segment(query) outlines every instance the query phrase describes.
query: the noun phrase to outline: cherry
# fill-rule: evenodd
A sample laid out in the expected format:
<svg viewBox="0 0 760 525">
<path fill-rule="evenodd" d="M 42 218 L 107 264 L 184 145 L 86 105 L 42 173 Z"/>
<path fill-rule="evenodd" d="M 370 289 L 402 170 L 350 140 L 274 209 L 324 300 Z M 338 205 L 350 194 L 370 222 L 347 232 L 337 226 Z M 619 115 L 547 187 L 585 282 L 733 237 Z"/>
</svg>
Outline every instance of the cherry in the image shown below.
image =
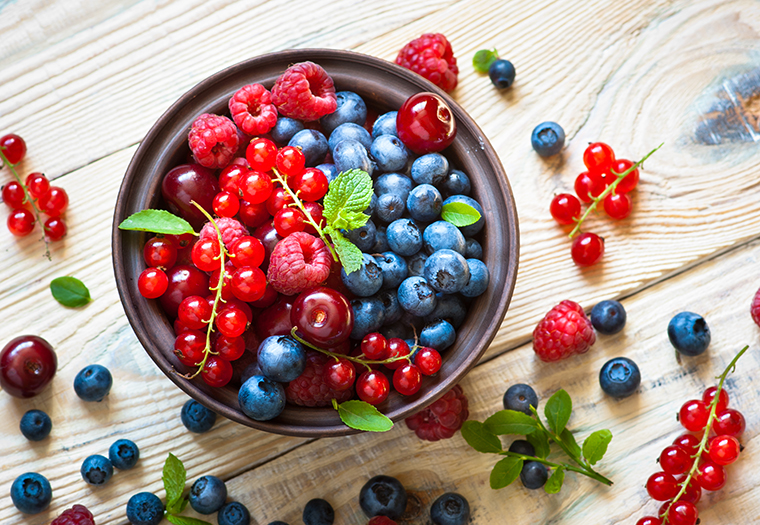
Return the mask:
<svg viewBox="0 0 760 525">
<path fill-rule="evenodd" d="M 271 219 L 271 216 L 267 209 L 266 203 L 254 204 L 242 199 L 240 203 L 239 217 L 241 222 L 247 226 L 253 228 L 259 227 Z"/>
<path fill-rule="evenodd" d="M 215 319 L 216 328 L 224 335 L 230 337 L 237 337 L 242 335 L 245 331 L 248 324 L 248 320 L 246 315 L 241 309 L 231 306 L 221 310 Z"/>
<path fill-rule="evenodd" d="M 700 461 L 696 478 L 703 490 L 714 491 L 718 490 L 724 486 L 726 482 L 726 476 L 724 468 L 710 459 Z"/>
<path fill-rule="evenodd" d="M 592 265 L 598 262 L 602 259 L 604 252 L 604 239 L 596 234 L 588 232 L 581 234 L 574 239 L 571 248 L 571 254 L 572 258 L 577 265 L 583 267 Z"/>
<path fill-rule="evenodd" d="M 583 161 L 589 172 L 600 174 L 609 170 L 612 164 L 615 160 L 614 152 L 610 146 L 601 142 L 596 142 L 589 145 L 584 152 L 583 157 Z"/>
<path fill-rule="evenodd" d="M 597 197 L 605 190 L 606 185 L 602 177 L 598 174 L 592 174 L 588 172 L 582 172 L 576 179 L 574 186 L 576 194 L 581 201 L 585 203 L 589 203 L 592 202 L 593 198 Z"/>
<path fill-rule="evenodd" d="M 657 517 L 647 516 L 640 519 L 636 522 L 636 525 L 662 525 L 662 523 L 661 519 Z"/>
<path fill-rule="evenodd" d="M 324 228 L 326 222 L 323 215 L 323 207 L 319 204 L 312 202 L 305 202 L 304 207 L 314 222 L 322 228 Z M 316 228 L 306 219 L 304 231 L 313 235 L 318 235 Z"/>
<path fill-rule="evenodd" d="M 69 200 L 67 194 L 63 188 L 51 186 L 48 192 L 40 197 L 38 200 L 38 208 L 44 213 L 50 216 L 58 216 L 64 213 L 68 205 Z"/>
<path fill-rule="evenodd" d="M 258 316 L 255 321 L 256 330 L 257 334 L 261 340 L 274 335 L 289 335 L 293 324 L 291 321 L 291 312 L 293 303 L 296 298 L 291 296 L 279 296 L 275 302 Z"/>
<path fill-rule="evenodd" d="M 390 391 L 390 385 L 386 376 L 381 372 L 374 370 L 366 370 L 360 375 L 356 381 L 356 393 L 361 400 L 373 405 L 377 405 L 386 400 Z"/>
<path fill-rule="evenodd" d="M 422 347 L 415 353 L 414 362 L 419 368 L 422 373 L 427 376 L 433 375 L 440 370 L 442 363 L 442 359 L 440 353 L 435 349 L 427 347 Z"/>
<path fill-rule="evenodd" d="M 165 312 L 172 318 L 176 318 L 179 305 L 185 297 L 193 295 L 205 296 L 208 292 L 209 288 L 209 277 L 204 273 L 195 267 L 188 265 L 177 265 L 167 271 L 166 275 L 168 279 L 168 286 L 165 293 L 160 298 L 161 304 Z"/>
<path fill-rule="evenodd" d="M 196 267 L 203 271 L 211 272 L 219 269 L 220 265 L 219 259 L 221 252 L 218 238 L 207 238 L 205 239 L 199 239 L 195 244 L 192 250 L 192 260 Z"/>
<path fill-rule="evenodd" d="M 713 431 L 718 435 L 726 435 L 735 437 L 739 437 L 745 429 L 746 424 L 743 415 L 738 411 L 730 408 L 717 414 L 712 427 Z"/>
<path fill-rule="evenodd" d="M 573 224 L 581 215 L 581 204 L 576 196 L 569 194 L 557 194 L 552 200 L 550 206 L 550 212 L 553 218 L 560 224 L 564 225 Z"/>
<path fill-rule="evenodd" d="M 13 209 L 16 208 L 22 208 L 26 203 L 26 197 L 22 185 L 15 181 L 11 181 L 2 187 L 2 198 L 6 205 Z"/>
<path fill-rule="evenodd" d="M 231 164 L 223 169 L 219 176 L 218 181 L 220 188 L 236 196 L 241 196 L 241 187 L 240 185 L 244 175 L 248 173 L 247 167 L 237 164 Z"/>
<path fill-rule="evenodd" d="M 0 138 L 0 149 L 9 163 L 13 165 L 17 164 L 22 160 L 25 155 L 27 150 L 25 141 L 19 136 L 15 134 L 8 134 Z"/>
<path fill-rule="evenodd" d="M 646 489 L 651 498 L 658 501 L 665 501 L 674 498 L 677 494 L 679 489 L 673 476 L 664 472 L 658 472 L 650 476 L 646 484 Z"/>
<path fill-rule="evenodd" d="M 675 476 L 684 473 L 692 467 L 693 460 L 690 454 L 682 447 L 678 445 L 672 445 L 665 448 L 660 455 L 660 466 L 666 473 Z"/>
<path fill-rule="evenodd" d="M 63 238 L 67 234 L 67 229 L 64 221 L 59 217 L 50 217 L 45 222 L 43 227 L 46 237 L 51 241 L 57 241 Z"/>
<path fill-rule="evenodd" d="M 415 364 L 406 363 L 395 370 L 393 377 L 393 386 L 401 395 L 412 395 L 418 392 L 421 386 L 422 374 L 420 370 Z"/>
<path fill-rule="evenodd" d="M 15 338 L 8 342 L 0 353 L 0 387 L 11 396 L 22 398 L 29 398 L 38 395 L 52 379 L 57 369 L 57 357 L 51 345 L 43 338 L 32 335 L 24 335 Z"/>
<path fill-rule="evenodd" d="M 22 208 L 12 210 L 8 217 L 7 222 L 8 229 L 14 236 L 22 237 L 31 233 L 34 228 L 35 220 L 33 215 L 29 210 Z"/>
<path fill-rule="evenodd" d="M 220 190 L 219 184 L 213 170 L 204 167 L 198 164 L 184 164 L 174 168 L 165 175 L 162 184 L 162 195 L 167 204 L 169 211 L 184 218 L 196 229 L 201 228 L 207 220 L 206 216 L 190 201 L 194 201 L 204 209 L 209 214 L 213 213 L 213 199 Z"/>
<path fill-rule="evenodd" d="M 694 432 L 702 431 L 707 423 L 709 415 L 709 410 L 703 401 L 699 400 L 690 400 L 683 404 L 679 412 L 679 420 L 682 426 L 688 430 Z"/>
<path fill-rule="evenodd" d="M 293 304 L 290 314 L 291 325 L 296 326 L 301 337 L 318 346 L 333 347 L 347 340 L 353 328 L 354 321 L 352 308 L 344 295 L 337 291 L 326 287 L 318 287 L 304 291 L 298 296 Z"/>
<path fill-rule="evenodd" d="M 247 201 L 254 204 L 260 204 L 266 202 L 272 193 L 274 188 L 272 180 L 270 176 L 259 171 L 249 171 L 244 176 L 240 184 L 243 198 Z"/>
<path fill-rule="evenodd" d="M 302 201 L 314 202 L 324 197 L 329 189 L 329 184 L 326 176 L 320 169 L 314 168 L 307 168 L 296 176 L 293 181 L 293 188 L 298 192 L 297 194 Z"/>
<path fill-rule="evenodd" d="M 674 440 L 673 444 L 682 447 L 687 453 L 691 457 L 695 456 L 697 452 L 700 442 L 699 438 L 698 438 L 692 434 L 683 434 Z"/>
<path fill-rule="evenodd" d="M 404 356 L 408 356 L 410 353 L 410 349 L 407 343 L 403 339 L 397 338 L 392 338 L 388 340 L 388 346 L 389 354 L 388 358 L 392 358 Z M 401 359 L 384 364 L 387 369 L 395 370 L 405 365 L 408 361 Z"/>
<path fill-rule="evenodd" d="M 292 146 L 285 146 L 279 150 L 276 156 L 275 165 L 278 171 L 287 177 L 293 177 L 301 173 L 305 167 L 305 157 L 300 149 Z"/>
<path fill-rule="evenodd" d="M 670 525 L 696 525 L 698 517 L 698 512 L 694 504 L 687 501 L 682 501 L 680 500 L 672 504 L 667 512 L 667 520 Z M 661 508 L 661 516 L 667 509 L 669 503 L 665 503 Z"/>
<path fill-rule="evenodd" d="M 219 356 L 213 355 L 206 362 L 201 373 L 202 379 L 210 386 L 219 388 L 227 385 L 232 378 L 233 372 L 233 368 L 230 363 Z"/>
<path fill-rule="evenodd" d="M 324 369 L 324 382 L 332 389 L 338 391 L 343 391 L 349 389 L 354 383 L 356 377 L 356 373 L 354 365 L 351 361 L 343 358 L 336 359 L 330 359 Z"/>
<path fill-rule="evenodd" d="M 268 285 L 267 285 L 265 289 L 264 295 L 259 300 L 250 302 L 251 306 L 256 308 L 265 309 L 269 307 L 276 301 L 279 296 L 279 294 L 275 289 Z"/>
<path fill-rule="evenodd" d="M 259 267 L 265 259 L 265 251 L 263 245 L 260 240 L 252 236 L 244 236 L 234 240 L 230 247 L 230 259 L 236 268 L 240 268 L 248 266 L 253 267 Z"/>
<path fill-rule="evenodd" d="M 266 201 L 266 208 L 269 214 L 273 216 L 279 211 L 294 202 L 292 198 L 283 187 L 278 186 L 274 188 Z"/>
<path fill-rule="evenodd" d="M 738 458 L 741 448 L 739 441 L 734 436 L 720 435 L 711 440 L 709 447 L 709 455 L 711 460 L 717 464 L 723 466 L 731 464 Z"/>
<path fill-rule="evenodd" d="M 720 414 L 721 412 L 725 411 L 728 406 L 729 400 L 729 395 L 725 389 L 721 389 L 718 402 L 716 408 L 716 414 Z M 712 386 L 707 388 L 703 394 L 702 399 L 707 406 L 711 405 L 714 399 L 717 388 L 716 386 Z"/>
<path fill-rule="evenodd" d="M 240 206 L 240 201 L 236 195 L 226 191 L 222 191 L 214 197 L 212 204 L 215 213 L 221 217 L 233 217 L 238 213 Z"/>
<path fill-rule="evenodd" d="M 142 272 L 138 278 L 138 290 L 141 295 L 146 298 L 151 299 L 159 298 L 167 291 L 169 284 L 169 279 L 167 275 L 163 270 L 156 268 L 147 268 Z"/>
<path fill-rule="evenodd" d="M 37 172 L 32 172 L 27 177 L 25 183 L 30 194 L 33 198 L 38 199 L 49 192 L 51 187 L 49 181 L 44 174 Z"/>
<path fill-rule="evenodd" d="M 386 360 L 389 356 L 389 352 L 387 340 L 382 334 L 375 332 L 365 335 L 361 342 L 361 351 L 368 360 Z"/>
<path fill-rule="evenodd" d="M 246 149 L 246 159 L 252 168 L 264 172 L 268 172 L 274 167 L 278 151 L 276 145 L 272 141 L 265 138 L 256 138 L 250 142 Z"/>
<path fill-rule="evenodd" d="M 189 233 L 178 235 L 166 235 L 165 237 L 168 239 L 174 244 L 178 251 L 182 249 L 188 248 L 192 248 L 195 242 L 196 238 L 195 234 Z"/>
<path fill-rule="evenodd" d="M 180 304 L 178 310 L 178 319 L 186 326 L 192 329 L 200 330 L 205 327 L 211 318 L 212 308 L 204 297 L 194 295 L 185 298 Z"/>
<path fill-rule="evenodd" d="M 205 355 L 206 335 L 200 331 L 188 328 L 177 335 L 174 345 L 174 353 L 183 364 L 193 367 L 198 366 L 202 361 Z"/>
<path fill-rule="evenodd" d="M 228 337 L 220 334 L 216 339 L 213 346 L 215 352 L 223 359 L 227 361 L 234 361 L 242 357 L 245 351 L 245 342 L 243 337 Z"/>
<path fill-rule="evenodd" d="M 273 222 L 275 228 L 280 236 L 286 237 L 292 233 L 303 231 L 305 226 L 303 213 L 299 209 L 286 207 L 281 209 L 275 214 Z"/>
<path fill-rule="evenodd" d="M 257 300 L 263 297 L 267 283 L 265 274 L 257 267 L 245 266 L 236 270 L 232 276 L 231 285 L 231 289 L 234 296 L 242 301 L 248 302 Z"/>
<path fill-rule="evenodd" d="M 628 217 L 632 209 L 632 198 L 626 193 L 610 193 L 604 198 L 603 202 L 604 210 L 612 219 L 621 220 Z"/>
<path fill-rule="evenodd" d="M 615 191 L 619 193 L 627 193 L 635 189 L 639 181 L 639 170 L 636 168 L 623 178 L 616 186 Z M 634 165 L 634 162 L 626 159 L 616 159 L 611 165 L 611 169 L 618 175 L 623 173 L 629 169 Z"/>
<path fill-rule="evenodd" d="M 457 125 L 452 111 L 444 100 L 436 94 L 423 92 L 411 96 L 403 104 L 397 114 L 396 125 L 399 138 L 414 153 L 421 154 L 441 151 L 452 143 L 456 137 Z"/>
<path fill-rule="evenodd" d="M 161 236 L 157 236 L 148 240 L 144 247 L 143 253 L 145 262 L 149 267 L 153 267 L 166 269 L 170 268 L 175 264 L 177 257 L 177 248 L 169 238 Z"/>
</svg>

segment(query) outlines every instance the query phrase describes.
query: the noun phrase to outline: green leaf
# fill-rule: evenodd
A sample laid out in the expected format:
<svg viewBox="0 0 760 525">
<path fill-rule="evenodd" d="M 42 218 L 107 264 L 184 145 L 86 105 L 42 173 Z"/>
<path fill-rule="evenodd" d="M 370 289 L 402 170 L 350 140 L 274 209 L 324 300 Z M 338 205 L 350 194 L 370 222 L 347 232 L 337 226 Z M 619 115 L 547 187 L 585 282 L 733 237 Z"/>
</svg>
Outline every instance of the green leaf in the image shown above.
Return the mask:
<svg viewBox="0 0 760 525">
<path fill-rule="evenodd" d="M 489 430 L 485 424 L 477 421 L 465 421 L 461 429 L 461 434 L 469 445 L 478 452 L 485 453 L 498 453 L 502 452 L 501 442 L 498 437 Z"/>
<path fill-rule="evenodd" d="M 565 390 L 561 389 L 550 398 L 546 404 L 544 412 L 549 424 L 549 428 L 559 437 L 568 422 L 572 411 L 572 402 L 570 397 Z"/>
<path fill-rule="evenodd" d="M 58 302 L 67 307 L 77 307 L 85 305 L 91 300 L 90 293 L 86 286 L 79 280 L 70 276 L 65 276 L 54 279 L 50 284 L 50 289 L 53 296 Z"/>
<path fill-rule="evenodd" d="M 508 435 L 512 434 L 525 435 L 529 434 L 539 428 L 537 421 L 533 418 L 521 412 L 510 410 L 503 410 L 493 414 L 485 420 L 485 424 L 490 432 L 496 435 Z"/>
<path fill-rule="evenodd" d="M 560 435 L 560 440 L 570 452 L 574 458 L 579 459 L 581 454 L 581 449 L 577 443 L 572 433 L 569 429 L 565 428 Z"/>
<path fill-rule="evenodd" d="M 162 478 L 167 499 L 166 504 L 167 509 L 173 508 L 176 503 L 181 501 L 186 481 L 186 471 L 182 462 L 170 452 L 163 467 Z"/>
<path fill-rule="evenodd" d="M 535 456 L 544 459 L 550 454 L 550 445 L 548 436 L 544 430 L 540 429 L 526 436 L 526 440 L 534 447 L 535 452 Z"/>
<path fill-rule="evenodd" d="M 478 210 L 468 204 L 461 202 L 451 202 L 444 205 L 443 206 L 441 214 L 442 219 L 458 227 L 464 227 L 475 223 L 482 217 Z"/>
<path fill-rule="evenodd" d="M 524 462 L 522 459 L 513 457 L 506 457 L 495 464 L 490 475 L 490 485 L 492 489 L 498 489 L 503 488 L 515 481 L 520 474 Z"/>
<path fill-rule="evenodd" d="M 481 50 L 477 51 L 473 57 L 472 63 L 475 70 L 480 73 L 487 73 L 492 62 L 498 59 L 498 54 L 495 48 L 492 50 Z"/>
<path fill-rule="evenodd" d="M 170 514 L 166 514 L 164 517 L 170 522 L 176 525 L 213 525 L 206 521 L 195 518 Z"/>
<path fill-rule="evenodd" d="M 349 227 L 347 217 L 352 216 L 356 213 L 362 213 L 370 204 L 373 191 L 373 185 L 371 177 L 363 170 L 354 169 L 339 174 L 329 185 L 329 190 L 323 201 L 323 215 L 328 225 L 344 229 Z M 345 225 L 337 223 L 345 221 Z"/>
<path fill-rule="evenodd" d="M 345 229 L 351 230 L 362 227 L 366 224 L 370 217 L 366 214 L 362 212 L 350 212 L 346 213 L 340 213 L 341 217 L 345 220 L 346 224 Z"/>
<path fill-rule="evenodd" d="M 582 450 L 584 458 L 592 465 L 594 465 L 603 458 L 607 450 L 609 444 L 612 438 L 612 433 L 606 429 L 595 431 L 585 439 Z"/>
<path fill-rule="evenodd" d="M 360 430 L 374 432 L 385 432 L 389 430 L 393 427 L 393 422 L 387 417 L 381 413 L 372 405 L 366 402 L 357 400 L 351 400 L 337 405 L 337 411 L 342 421 L 349 427 Z"/>
<path fill-rule="evenodd" d="M 171 235 L 179 235 L 187 233 L 195 233 L 191 225 L 185 220 L 165 210 L 160 210 L 148 209 L 135 213 L 120 223 L 119 229 L 124 230 L 143 231 Z"/>
<path fill-rule="evenodd" d="M 339 232 L 332 229 L 329 234 L 344 270 L 348 274 L 360 269 L 363 262 L 363 255 L 361 250 Z"/>
<path fill-rule="evenodd" d="M 547 494 L 554 494 L 559 493 L 561 489 L 563 484 L 565 472 L 564 467 L 558 467 L 552 474 L 549 478 L 544 486 L 544 489 Z"/>
</svg>

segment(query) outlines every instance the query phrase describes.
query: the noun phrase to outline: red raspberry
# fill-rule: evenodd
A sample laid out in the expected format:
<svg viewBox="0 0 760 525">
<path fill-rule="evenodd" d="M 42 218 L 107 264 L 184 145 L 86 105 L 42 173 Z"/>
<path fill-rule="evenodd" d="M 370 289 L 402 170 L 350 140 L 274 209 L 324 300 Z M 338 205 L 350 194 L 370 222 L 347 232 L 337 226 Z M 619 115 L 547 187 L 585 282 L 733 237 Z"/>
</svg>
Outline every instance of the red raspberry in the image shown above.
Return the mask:
<svg viewBox="0 0 760 525">
<path fill-rule="evenodd" d="M 560 360 L 575 354 L 586 353 L 595 341 L 595 333 L 592 325 L 579 304 L 569 300 L 565 300 L 550 310 L 538 324 L 533 333 L 533 349 L 542 361 L 548 362 Z"/>
<path fill-rule="evenodd" d="M 245 133 L 249 135 L 261 135 L 269 132 L 277 122 L 277 109 L 271 102 L 271 93 L 260 84 L 251 84 L 241 87 L 231 98 L 228 105 L 235 124 Z"/>
<path fill-rule="evenodd" d="M 271 92 L 272 101 L 282 115 L 304 121 L 314 121 L 327 114 L 334 112 L 337 108 L 337 101 L 333 81 L 322 67 L 312 62 L 308 61 L 295 64 L 287 69 L 276 81 Z"/>
<path fill-rule="evenodd" d="M 754 322 L 760 327 L 760 289 L 758 289 L 752 301 L 750 310 L 751 316 Z"/>
<path fill-rule="evenodd" d="M 59 516 L 52 521 L 50 525 L 95 525 L 94 518 L 91 512 L 84 505 L 75 504 L 71 509 L 67 509 Z"/>
<path fill-rule="evenodd" d="M 427 408 L 405 420 L 408 427 L 415 432 L 420 439 L 431 441 L 451 438 L 460 428 L 469 415 L 468 408 L 468 401 L 460 385 L 456 385 L 443 396 Z"/>
<path fill-rule="evenodd" d="M 428 33 L 406 44 L 399 53 L 396 59 L 396 63 L 417 73 L 441 88 L 445 91 L 450 92 L 456 88 L 457 84 L 458 67 L 450 44 L 444 35 L 439 33 L 432 34 Z"/>
<path fill-rule="evenodd" d="M 325 372 L 325 366 L 331 358 L 323 354 L 308 350 L 305 369 L 299 377 L 289 383 L 286 389 L 286 398 L 289 403 L 299 405 L 311 407 L 320 406 L 329 406 L 333 398 L 341 403 L 353 397 L 353 387 L 343 391 L 336 391 L 330 388 L 324 381 Z"/>
<path fill-rule="evenodd" d="M 214 219 L 221 232 L 223 241 L 226 247 L 229 248 L 235 240 L 250 234 L 245 226 L 235 219 L 224 217 Z M 199 235 L 199 240 L 212 239 L 218 239 L 217 230 L 211 222 L 207 222 L 203 227 Z"/>
<path fill-rule="evenodd" d="M 375 516 L 369 520 L 368 525 L 397 525 L 397 522 L 385 516 Z"/>
<path fill-rule="evenodd" d="M 318 285 L 327 279 L 330 273 L 332 258 L 328 248 L 322 240 L 304 232 L 296 232 L 277 243 L 271 254 L 267 275 L 267 280 L 275 290 L 285 295 L 293 295 L 301 292 L 310 287 Z"/>
<path fill-rule="evenodd" d="M 235 156 L 239 145 L 239 139 L 238 130 L 232 121 L 227 117 L 210 114 L 201 114 L 193 123 L 188 136 L 189 146 L 197 162 L 208 168 L 222 168 L 227 166 Z"/>
</svg>

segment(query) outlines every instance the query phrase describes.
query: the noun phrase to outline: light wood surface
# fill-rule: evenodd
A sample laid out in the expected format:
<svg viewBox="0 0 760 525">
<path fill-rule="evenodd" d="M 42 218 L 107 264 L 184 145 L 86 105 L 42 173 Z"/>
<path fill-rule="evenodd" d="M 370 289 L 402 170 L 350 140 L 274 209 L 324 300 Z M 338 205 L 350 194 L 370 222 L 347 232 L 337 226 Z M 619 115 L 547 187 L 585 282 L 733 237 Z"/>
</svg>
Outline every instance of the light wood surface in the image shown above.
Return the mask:
<svg viewBox="0 0 760 525">
<path fill-rule="evenodd" d="M 278 519 L 297 525 L 303 505 L 312 497 L 326 497 L 336 507 L 338 524 L 366 524 L 357 502 L 359 486 L 372 474 L 397 475 L 420 501 L 422 512 L 408 523 L 427 523 L 428 504 L 445 491 L 458 491 L 470 500 L 474 523 L 574 523 L 631 523 L 656 510 L 643 487 L 660 450 L 680 432 L 674 417 L 679 405 L 698 394 L 745 343 L 752 347 L 727 385 L 733 402 L 747 416 L 746 449 L 722 491 L 705 496 L 699 505 L 703 525 L 760 522 L 757 434 L 758 330 L 747 313 L 757 286 L 760 227 L 758 64 L 760 13 L 754 1 L 521 1 L 314 2 L 274 0 L 256 2 L 111 0 L 0 2 L 0 134 L 15 132 L 25 137 L 29 150 L 20 172 L 44 171 L 70 194 L 69 235 L 53 247 L 53 263 L 43 258 L 37 234 L 18 241 L 0 227 L 0 305 L 4 342 L 25 332 L 43 336 L 57 348 L 60 369 L 50 388 L 31 401 L 0 394 L 0 524 L 43 525 L 76 502 L 94 511 L 98 525 L 123 525 L 128 496 L 145 489 L 163 496 L 159 471 L 169 451 L 184 460 L 190 480 L 209 473 L 226 479 L 231 497 L 248 505 L 256 524 Z M 461 71 L 454 97 L 475 118 L 501 157 L 516 197 L 521 231 L 521 262 L 515 294 L 501 329 L 482 362 L 463 381 L 473 418 L 481 420 L 499 407 L 505 387 L 514 382 L 530 382 L 544 401 L 559 387 L 569 391 L 576 406 L 570 425 L 583 436 L 599 428 L 610 428 L 615 437 L 599 469 L 617 483 L 609 489 L 569 474 L 563 491 L 554 497 L 515 486 L 492 492 L 487 483 L 494 458 L 470 450 L 460 436 L 438 443 L 421 442 L 402 424 L 387 434 L 313 440 L 267 435 L 221 419 L 209 434 L 191 435 L 179 422 L 179 410 L 187 397 L 157 370 L 137 341 L 120 306 L 111 268 L 110 227 L 118 186 L 137 145 L 154 121 L 183 93 L 208 75 L 251 56 L 292 47 L 346 48 L 392 60 L 404 43 L 428 31 L 445 33 L 452 43 Z M 552 194 L 571 189 L 587 141 L 611 143 L 620 157 L 638 158 L 660 143 L 666 144 L 645 165 L 631 218 L 616 223 L 595 215 L 587 226 L 607 239 L 604 263 L 581 271 L 571 262 L 567 234 L 547 214 Z M 589 308 L 600 299 L 622 297 L 630 319 L 622 335 L 602 338 L 587 355 L 550 366 L 535 359 L 529 342 L 534 325 L 554 304 L 567 297 Z M 110 443 L 124 436 L 141 446 L 140 464 L 97 490 L 85 485 L 78 472 L 84 457 L 106 453 Z M 714 337 L 707 355 L 677 363 L 665 332 L 668 320 L 682 309 L 705 315 Z M 612 401 L 601 394 L 596 377 L 603 361 L 622 354 L 638 362 L 644 377 L 639 393 L 625 401 Z M 13 478 L 26 471 L 42 472 L 51 482 L 55 496 L 48 512 L 23 517 L 7 496 Z M 510 90 L 499 92 L 469 65 L 475 50 L 494 47 L 515 64 L 518 79 Z M 72 380 L 81 367 L 94 362 L 108 366 L 116 379 L 110 396 L 100 404 L 84 404 L 73 393 Z M 545 119 L 560 122 L 568 136 L 567 145 L 559 158 L 541 160 L 530 148 L 530 130 Z M 63 308 L 49 296 L 49 280 L 62 275 L 76 275 L 90 288 L 94 301 L 82 309 Z M 53 434 L 43 443 L 29 443 L 18 433 L 18 418 L 30 408 L 44 408 L 54 421 Z"/>
</svg>

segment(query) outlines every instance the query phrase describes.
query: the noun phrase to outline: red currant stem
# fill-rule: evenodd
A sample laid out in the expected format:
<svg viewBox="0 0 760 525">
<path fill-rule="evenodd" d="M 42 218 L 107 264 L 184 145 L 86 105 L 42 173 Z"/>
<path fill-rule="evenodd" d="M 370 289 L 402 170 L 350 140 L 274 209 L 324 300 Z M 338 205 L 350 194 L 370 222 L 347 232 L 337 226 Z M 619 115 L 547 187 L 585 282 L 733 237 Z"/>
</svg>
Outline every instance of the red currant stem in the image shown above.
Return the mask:
<svg viewBox="0 0 760 525">
<path fill-rule="evenodd" d="M 335 261 L 339 261 L 338 255 L 334 250 L 330 241 L 327 237 L 323 230 L 316 221 L 315 221 L 298 196 L 298 192 L 293 192 L 287 183 L 287 180 L 280 174 L 276 168 L 272 168 L 272 170 L 275 175 L 276 180 L 281 183 L 286 192 L 293 198 L 294 202 L 307 218 L 308 222 L 312 225 L 328 248 Z"/>
<path fill-rule="evenodd" d="M 16 180 L 23 189 L 25 197 L 25 201 L 30 203 L 37 223 L 39 224 L 43 232 L 42 240 L 44 241 L 46 250 L 45 251 L 45 257 L 50 261 L 52 261 L 47 238 L 45 236 L 45 229 L 44 224 L 40 217 L 41 213 L 34 201 L 29 193 L 28 189 L 15 169 L 14 165 L 10 163 L 0 147 L 0 157 L 5 165 L 7 166 Z"/>
<path fill-rule="evenodd" d="M 749 346 L 747 345 L 735 356 L 719 377 L 719 383 L 710 406 L 710 411 L 708 419 L 704 429 L 704 433 L 697 450 L 693 457 L 694 461 L 690 471 L 680 484 L 680 489 L 662 516 L 662 525 L 666 525 L 668 522 L 667 516 L 671 506 L 679 500 L 686 491 L 689 484 L 697 472 L 699 465 L 699 459 L 703 453 L 707 450 L 708 446 L 710 431 L 716 417 L 716 412 L 720 394 L 725 380 L 728 374 L 735 371 L 736 364 L 739 358 L 748 350 Z"/>
<path fill-rule="evenodd" d="M 297 327 L 293 327 L 291 330 L 291 336 L 303 345 L 337 360 L 342 358 L 347 360 L 353 362 L 367 366 L 368 369 L 370 369 L 369 365 L 374 364 L 385 364 L 406 359 L 404 360 L 411 362 L 409 355 L 391 357 L 384 360 L 369 360 L 358 357 L 334 353 L 317 347 L 301 338 L 297 333 Z"/>
<path fill-rule="evenodd" d="M 632 166 L 625 171 L 619 174 L 611 170 L 613 174 L 617 177 L 597 198 L 589 194 L 588 197 L 592 198 L 592 202 L 588 207 L 582 216 L 576 220 L 576 225 L 569 235 L 572 239 L 576 234 L 580 233 L 581 224 L 585 221 L 589 214 L 596 209 L 599 203 L 603 201 L 605 197 L 611 193 L 613 193 L 618 184 L 631 172 L 640 166 L 654 153 L 664 145 L 664 143 L 662 143 L 647 154 Z"/>
<path fill-rule="evenodd" d="M 592 470 L 590 471 L 583 468 L 563 463 L 554 463 L 542 458 L 517 453 L 509 451 L 502 451 L 500 455 L 519 458 L 525 461 L 535 461 L 556 469 L 557 468 L 562 468 L 567 471 L 572 471 L 584 475 L 609 486 L 613 483 L 612 481 L 599 474 Z"/>
</svg>

